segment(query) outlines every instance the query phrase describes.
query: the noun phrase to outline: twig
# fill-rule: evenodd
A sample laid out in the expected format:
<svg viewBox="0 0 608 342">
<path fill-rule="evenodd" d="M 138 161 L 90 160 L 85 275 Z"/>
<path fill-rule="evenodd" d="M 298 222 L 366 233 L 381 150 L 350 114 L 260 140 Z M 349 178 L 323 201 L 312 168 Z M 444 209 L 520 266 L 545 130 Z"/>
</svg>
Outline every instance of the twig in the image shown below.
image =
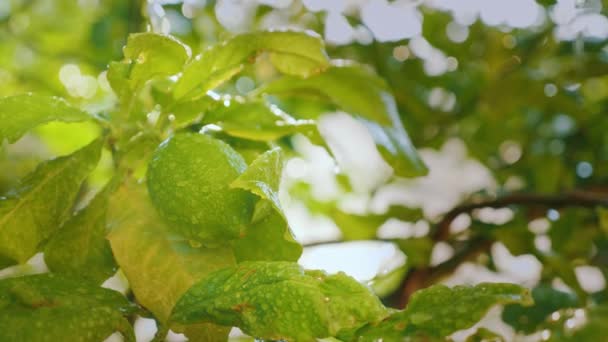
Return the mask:
<svg viewBox="0 0 608 342">
<path fill-rule="evenodd" d="M 585 207 L 608 206 L 608 197 L 592 193 L 579 191 L 564 194 L 552 195 L 528 194 L 524 193 L 508 195 L 500 198 L 481 201 L 463 205 L 456 207 L 444 215 L 443 219 L 437 224 L 436 229 L 432 237 L 434 241 L 445 241 L 449 236 L 450 225 L 455 218 L 461 214 L 465 213 L 469 213 L 477 209 L 486 208 L 501 208 L 513 205 L 529 205 L 549 207 Z"/>
<path fill-rule="evenodd" d="M 468 213 L 480 208 L 501 208 L 513 205 L 519 205 L 553 207 L 582 207 L 591 208 L 599 206 L 608 206 L 608 197 L 593 193 L 577 191 L 569 193 L 554 195 L 526 194 L 514 194 L 495 199 L 487 200 L 461 205 L 449 211 L 437 225 L 435 230 L 431 236 L 434 242 L 446 241 L 449 237 L 450 227 L 453 220 L 461 214 Z M 485 237 L 476 237 L 471 239 L 463 249 L 453 257 L 445 262 L 433 267 L 422 267 L 411 270 L 402 283 L 399 293 L 398 305 L 401 309 L 406 306 L 410 296 L 417 290 L 427 286 L 450 274 L 464 262 L 468 261 L 489 250 L 494 241 Z"/>
</svg>

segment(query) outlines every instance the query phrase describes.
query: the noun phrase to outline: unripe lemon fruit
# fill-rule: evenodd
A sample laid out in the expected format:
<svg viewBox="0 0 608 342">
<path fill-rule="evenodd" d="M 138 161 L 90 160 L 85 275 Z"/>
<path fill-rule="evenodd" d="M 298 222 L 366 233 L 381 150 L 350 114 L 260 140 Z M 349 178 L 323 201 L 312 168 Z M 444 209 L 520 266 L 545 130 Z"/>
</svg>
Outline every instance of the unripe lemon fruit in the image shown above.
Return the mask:
<svg viewBox="0 0 608 342">
<path fill-rule="evenodd" d="M 215 244 L 238 238 L 242 233 L 250 221 L 256 199 L 254 195 L 243 190 L 230 188 L 230 184 L 248 167 L 241 155 L 230 146 L 222 141 L 206 135 L 191 133 L 184 133 L 176 135 L 162 143 L 155 152 L 149 165 L 147 181 L 150 197 L 162 216 L 166 219 L 173 230 L 188 239 L 206 244 Z"/>
</svg>

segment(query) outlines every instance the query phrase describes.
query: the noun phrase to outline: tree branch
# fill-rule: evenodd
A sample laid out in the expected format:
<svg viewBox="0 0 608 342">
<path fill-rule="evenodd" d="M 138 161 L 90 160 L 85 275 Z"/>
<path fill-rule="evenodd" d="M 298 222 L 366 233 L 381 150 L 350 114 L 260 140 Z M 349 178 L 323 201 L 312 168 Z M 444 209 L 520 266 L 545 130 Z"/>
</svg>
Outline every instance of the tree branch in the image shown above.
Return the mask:
<svg viewBox="0 0 608 342">
<path fill-rule="evenodd" d="M 461 214 L 465 213 L 469 213 L 477 209 L 486 208 L 501 208 L 513 205 L 522 205 L 552 207 L 558 208 L 561 207 L 585 207 L 608 206 L 608 197 L 593 193 L 578 191 L 575 192 L 555 195 L 546 195 L 521 193 L 508 195 L 500 198 L 485 200 L 463 205 L 456 207 L 444 215 L 443 219 L 437 224 L 436 229 L 432 237 L 436 241 L 445 241 L 449 236 L 450 225 L 455 218 Z"/>
<path fill-rule="evenodd" d="M 591 208 L 599 206 L 608 206 L 608 196 L 587 192 L 577 191 L 569 193 L 553 195 L 529 194 L 524 193 L 508 195 L 500 198 L 479 201 L 459 206 L 449 211 L 436 226 L 435 230 L 431 236 L 434 242 L 446 241 L 449 237 L 451 222 L 462 213 L 470 213 L 477 209 L 486 208 L 501 208 L 513 205 L 519 205 L 551 207 L 580 207 Z M 400 289 L 398 305 L 401 309 L 405 307 L 412 293 L 433 283 L 450 274 L 466 261 L 472 260 L 482 253 L 488 251 L 494 242 L 486 237 L 478 237 L 471 239 L 461 251 L 448 260 L 436 266 L 412 269 L 404 280 Z"/>
</svg>

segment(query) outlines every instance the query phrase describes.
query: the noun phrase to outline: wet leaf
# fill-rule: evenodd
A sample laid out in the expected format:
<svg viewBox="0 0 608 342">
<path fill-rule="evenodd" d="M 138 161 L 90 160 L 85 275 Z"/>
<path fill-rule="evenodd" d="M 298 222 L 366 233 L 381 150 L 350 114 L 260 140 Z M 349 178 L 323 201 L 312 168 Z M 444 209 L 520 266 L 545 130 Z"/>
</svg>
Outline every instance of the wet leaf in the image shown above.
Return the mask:
<svg viewBox="0 0 608 342">
<path fill-rule="evenodd" d="M 220 106 L 208 113 L 204 120 L 205 123 L 212 123 L 218 125 L 227 133 L 233 136 L 258 141 L 270 141 L 279 139 L 279 138 L 297 133 L 310 134 L 316 132 L 316 126 L 314 122 L 310 120 L 296 120 L 273 105 L 270 106 L 263 102 L 248 102 L 240 103 L 236 101 L 232 101 L 228 106 Z"/>
<path fill-rule="evenodd" d="M 350 338 L 354 341 L 375 341 L 382 339 L 389 341 L 399 341 L 408 336 L 428 336 L 432 338 L 443 338 L 459 330 L 469 328 L 480 320 L 492 306 L 500 304 L 520 303 L 526 305 L 532 304 L 532 299 L 528 290 L 514 284 L 492 283 L 483 283 L 476 286 L 458 286 L 451 288 L 444 285 L 434 285 L 428 288 L 415 292 L 411 298 L 405 310 L 394 313 L 388 318 L 378 324 L 371 324 L 364 327 Z"/>
<path fill-rule="evenodd" d="M 283 214 L 279 198 L 279 187 L 282 175 L 283 167 L 285 163 L 282 150 L 279 148 L 274 148 L 264 153 L 254 160 L 241 175 L 232 182 L 230 186 L 233 188 L 239 188 L 249 191 L 258 196 L 269 201 L 282 216 Z"/>
<path fill-rule="evenodd" d="M 108 74 L 108 78 L 117 94 L 121 95 L 125 90 L 124 85 L 121 80 L 127 79 L 131 89 L 135 89 L 140 87 L 147 81 L 158 76 L 169 76 L 180 72 L 184 64 L 190 57 L 191 52 L 189 48 L 173 37 L 149 32 L 143 33 L 136 33 L 129 36 L 127 43 L 123 50 L 125 61 L 118 63 L 113 63 L 110 67 Z"/>
<path fill-rule="evenodd" d="M 283 153 L 280 148 L 275 148 L 258 156 L 238 178 L 230 186 L 234 188 L 240 188 L 251 192 L 262 199 L 257 205 L 250 226 L 247 230 L 244 237 L 234 242 L 236 258 L 239 262 L 247 260 L 274 260 L 297 261 L 302 252 L 302 246 L 296 242 L 283 212 L 279 199 L 279 188 L 284 164 Z"/>
<path fill-rule="evenodd" d="M 285 262 L 246 262 L 238 265 L 215 272 L 188 290 L 178 302 L 172 314 L 172 321 L 185 323 L 204 322 L 214 322 L 228 326 L 237 326 L 249 335 L 265 339 L 296 341 L 315 341 L 315 338 L 334 336 L 342 329 L 351 329 L 362 325 L 366 322 L 378 321 L 387 315 L 387 311 L 369 289 L 344 274 L 328 275 L 320 271 L 305 271 L 295 263 Z"/>
<path fill-rule="evenodd" d="M 249 261 L 297 261 L 302 254 L 303 248 L 294 238 L 286 220 L 279 212 L 272 208 L 267 208 L 267 213 L 261 218 L 251 224 L 243 238 L 234 241 L 233 245 L 235 256 L 238 262 Z M 268 201 L 259 201 L 257 208 L 261 206 L 271 207 Z"/>
<path fill-rule="evenodd" d="M 116 331 L 120 332 L 126 341 L 135 341 L 135 337 L 127 316 L 135 312 L 135 307 L 118 292 L 102 288 L 83 280 L 52 274 L 41 274 L 0 280 L 0 341 L 102 341 Z"/>
</svg>

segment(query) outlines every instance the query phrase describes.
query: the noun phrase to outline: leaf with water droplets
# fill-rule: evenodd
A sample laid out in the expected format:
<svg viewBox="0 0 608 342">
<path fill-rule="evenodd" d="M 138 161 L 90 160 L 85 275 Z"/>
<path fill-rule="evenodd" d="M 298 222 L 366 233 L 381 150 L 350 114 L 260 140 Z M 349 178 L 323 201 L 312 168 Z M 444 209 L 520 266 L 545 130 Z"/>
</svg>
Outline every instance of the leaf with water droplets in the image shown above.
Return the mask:
<svg viewBox="0 0 608 342">
<path fill-rule="evenodd" d="M 271 205 L 267 200 L 261 200 L 256 207 L 256 213 L 263 212 L 254 216 L 254 219 L 246 232 L 244 237 L 233 242 L 234 251 L 237 262 L 250 261 L 254 260 L 257 261 L 263 260 L 270 261 L 278 260 L 287 261 L 297 261 L 301 255 L 303 250 L 302 246 L 295 240 L 285 218 L 275 209 Z M 260 219 L 255 217 L 260 215 Z"/>
<path fill-rule="evenodd" d="M 302 246 L 296 242 L 282 210 L 279 198 L 279 188 L 284 164 L 283 151 L 277 147 L 258 156 L 238 178 L 232 182 L 231 187 L 244 189 L 260 196 L 262 200 L 257 204 L 250 227 L 246 231 L 244 237 L 234 242 L 236 258 L 240 262 L 246 260 L 276 260 L 297 261 L 302 252 Z M 270 206 L 274 207 L 268 210 Z"/>
<path fill-rule="evenodd" d="M 72 106 L 62 99 L 58 97 L 33 94 L 24 94 L 6 97 L 0 99 L 0 133 L 0 145 L 6 138 L 10 144 L 19 139 L 23 134 L 39 125 L 53 121 L 74 122 L 90 120 L 92 116 Z"/>
<path fill-rule="evenodd" d="M 135 341 L 135 337 L 127 316 L 135 312 L 135 307 L 120 293 L 99 287 L 94 284 L 80 279 L 52 274 L 42 274 L 0 280 L 0 341 L 102 341 L 116 331 L 121 333 L 126 341 Z"/>
<path fill-rule="evenodd" d="M 204 95 L 207 91 L 213 89 L 231 78 L 241 70 L 244 63 L 253 56 L 262 51 L 270 52 L 272 62 L 282 72 L 293 75 L 308 76 L 328 67 L 328 60 L 323 47 L 323 42 L 319 37 L 303 32 L 284 32 L 274 31 L 243 34 L 237 36 L 221 44 L 216 45 L 203 52 L 185 67 L 183 73 L 174 90 L 175 97 L 181 100 L 185 97 L 194 98 Z"/>
<path fill-rule="evenodd" d="M 492 306 L 499 304 L 507 304 L 518 303 L 526 305 L 532 305 L 532 298 L 528 290 L 515 284 L 499 283 L 483 283 L 476 286 L 458 286 L 451 288 L 444 285 L 434 285 L 428 288 L 414 292 L 405 310 L 394 313 L 379 324 L 370 324 L 362 328 L 353 335 L 343 336 L 345 340 L 360 341 L 375 341 L 382 339 L 389 341 L 400 341 L 407 337 L 422 336 L 427 336 L 431 338 L 443 338 L 459 330 L 469 328 L 480 320 Z"/>
<path fill-rule="evenodd" d="M 149 32 L 141 33 L 131 34 L 123 51 L 125 59 L 121 62 L 115 62 L 111 64 L 108 73 L 108 78 L 114 90 L 120 95 L 126 90 L 124 80 L 128 78 L 131 90 L 142 86 L 145 82 L 155 77 L 162 76 L 169 76 L 180 72 L 184 64 L 190 57 L 190 48 L 171 36 L 163 35 Z"/>
<path fill-rule="evenodd" d="M 263 102 L 254 101 L 241 103 L 237 101 L 232 101 L 228 106 L 219 106 L 207 114 L 204 118 L 204 123 L 212 123 L 221 127 L 227 134 L 241 138 L 260 141 L 269 141 L 276 140 L 285 136 L 300 133 L 308 135 L 313 135 L 317 132 L 315 123 L 310 120 L 297 120 L 282 111 L 275 106 L 267 104 Z"/>
<path fill-rule="evenodd" d="M 172 36 L 158 34 L 149 32 L 143 33 L 136 33 L 129 36 L 127 43 L 123 50 L 125 58 L 135 63 L 130 74 L 132 80 L 142 80 L 149 79 L 156 75 L 171 75 L 180 71 L 183 64 L 187 61 L 191 54 L 190 48 Z"/>
<path fill-rule="evenodd" d="M 352 114 L 360 116 L 362 121 L 368 129 L 383 156 L 395 170 L 397 175 L 408 177 L 426 175 L 427 169 L 418 155 L 402 123 L 394 100 L 384 80 L 360 66 L 352 65 L 331 67 L 324 72 L 307 78 L 284 77 L 268 84 L 261 91 L 272 94 L 283 94 L 296 95 L 316 93 L 335 105 Z"/>
<path fill-rule="evenodd" d="M 278 147 L 270 150 L 264 153 L 254 160 L 241 175 L 232 182 L 230 186 L 234 188 L 240 188 L 251 192 L 269 201 L 279 213 L 283 214 L 279 198 L 279 188 L 284 164 L 283 151 Z"/>
<path fill-rule="evenodd" d="M 51 236 L 69 217 L 72 206 L 83 181 L 93 169 L 99 160 L 103 140 L 99 139 L 70 155 L 58 158 L 42 163 L 31 173 L 22 180 L 18 188 L 7 194 L 5 198 L 0 200 L 0 255 L 19 263 L 23 263 L 38 251 L 39 244 Z"/>
<path fill-rule="evenodd" d="M 109 243 L 106 239 L 106 228 L 105 221 L 109 191 L 109 187 L 96 195 L 89 205 L 67 221 L 56 234 L 54 234 L 44 248 L 44 258 L 47 265 L 52 272 L 83 277 L 97 283 L 102 283 L 116 272 L 116 266 Z"/>
<path fill-rule="evenodd" d="M 117 261 L 129 281 L 130 286 L 139 303 L 148 309 L 164 324 L 177 300 L 189 287 L 212 271 L 234 264 L 234 257 L 231 248 L 215 248 L 193 247 L 189 242 L 171 234 L 157 213 L 148 196 L 145 186 L 136 184 L 124 183 L 110 199 L 107 223 L 111 232 L 108 238 Z M 226 341 L 229 329 L 210 324 L 196 324 L 183 326 L 170 326 L 174 331 L 182 331 L 192 339 L 198 338 L 203 341 Z"/>
<path fill-rule="evenodd" d="M 369 289 L 343 273 L 328 275 L 320 271 L 304 271 L 297 263 L 285 262 L 245 262 L 236 266 L 216 271 L 193 286 L 180 298 L 173 311 L 171 319 L 176 322 L 185 323 L 212 322 L 227 326 L 238 326 L 246 333 L 257 338 L 294 341 L 314 341 L 318 338 L 334 336 L 342 329 L 352 329 L 369 322 L 377 322 L 388 314 L 387 310 Z"/>
</svg>

